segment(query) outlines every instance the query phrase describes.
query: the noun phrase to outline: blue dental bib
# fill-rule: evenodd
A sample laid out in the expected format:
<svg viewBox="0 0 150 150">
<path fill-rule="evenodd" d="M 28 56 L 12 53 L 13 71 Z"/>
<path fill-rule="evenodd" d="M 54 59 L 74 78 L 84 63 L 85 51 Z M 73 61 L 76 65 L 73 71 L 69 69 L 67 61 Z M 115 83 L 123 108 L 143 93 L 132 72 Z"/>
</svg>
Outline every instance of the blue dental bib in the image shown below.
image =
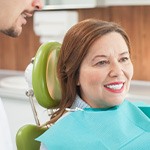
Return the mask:
<svg viewBox="0 0 150 150">
<path fill-rule="evenodd" d="M 70 112 L 65 116 L 58 121 L 51 127 L 42 135 L 35 140 L 41 141 L 45 145 L 48 150 L 129 150 L 133 149 L 138 150 L 150 150 L 150 107 L 145 107 L 143 106 L 139 107 L 125 100 L 121 105 L 117 106 L 107 109 L 87 108 L 73 112 Z"/>
</svg>

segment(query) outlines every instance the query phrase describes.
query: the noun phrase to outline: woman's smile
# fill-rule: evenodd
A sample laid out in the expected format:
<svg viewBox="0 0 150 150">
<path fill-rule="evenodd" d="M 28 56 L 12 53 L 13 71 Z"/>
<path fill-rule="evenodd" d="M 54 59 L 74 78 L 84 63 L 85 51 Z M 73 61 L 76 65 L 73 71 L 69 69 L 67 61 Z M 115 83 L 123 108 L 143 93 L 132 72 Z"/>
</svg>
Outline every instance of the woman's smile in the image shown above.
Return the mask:
<svg viewBox="0 0 150 150">
<path fill-rule="evenodd" d="M 112 82 L 114 83 L 110 83 L 103 86 L 107 89 L 105 90 L 107 90 L 114 93 L 122 93 L 124 89 L 124 82 Z"/>
</svg>

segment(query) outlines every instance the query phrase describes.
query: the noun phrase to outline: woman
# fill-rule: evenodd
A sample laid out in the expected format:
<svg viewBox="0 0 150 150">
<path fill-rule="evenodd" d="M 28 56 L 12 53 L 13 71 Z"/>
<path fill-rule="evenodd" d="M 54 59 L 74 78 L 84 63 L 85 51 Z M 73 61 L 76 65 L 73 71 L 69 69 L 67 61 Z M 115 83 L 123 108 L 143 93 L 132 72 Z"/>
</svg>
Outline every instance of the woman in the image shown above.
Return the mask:
<svg viewBox="0 0 150 150">
<path fill-rule="evenodd" d="M 150 143 L 149 141 L 150 137 L 150 119 L 135 105 L 125 100 L 125 97 L 129 89 L 131 80 L 133 75 L 133 66 L 130 57 L 130 44 L 128 36 L 122 28 L 118 24 L 93 19 L 89 19 L 81 22 L 72 27 L 67 33 L 64 39 L 61 49 L 58 64 L 58 77 L 60 82 L 62 93 L 62 99 L 58 110 L 52 117 L 51 123 L 56 123 L 40 137 L 37 139 L 45 145 L 46 149 L 77 150 L 84 149 L 88 150 L 99 149 L 103 150 L 108 149 L 116 149 L 114 150 L 123 149 L 146 149 Z"/>
</svg>

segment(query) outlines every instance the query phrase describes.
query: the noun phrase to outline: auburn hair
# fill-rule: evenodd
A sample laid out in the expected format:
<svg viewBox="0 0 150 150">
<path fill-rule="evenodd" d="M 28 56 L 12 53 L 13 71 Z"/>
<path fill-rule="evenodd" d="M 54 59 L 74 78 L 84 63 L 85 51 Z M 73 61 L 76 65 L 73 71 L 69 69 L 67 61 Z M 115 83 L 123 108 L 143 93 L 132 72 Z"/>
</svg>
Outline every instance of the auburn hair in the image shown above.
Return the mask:
<svg viewBox="0 0 150 150">
<path fill-rule="evenodd" d="M 102 37 L 102 36 L 111 32 L 116 32 L 120 34 L 124 39 L 128 47 L 128 48 L 130 52 L 130 42 L 128 36 L 121 26 L 113 22 L 109 22 L 96 19 L 88 19 L 80 22 L 75 25 L 69 29 L 65 36 L 62 44 L 58 61 L 57 71 L 60 84 L 61 87 L 62 97 L 59 107 L 58 111 L 56 111 L 52 116 L 52 120 L 49 122 L 54 122 L 60 118 L 63 114 L 65 111 L 65 109 L 71 107 L 71 106 L 75 100 L 77 94 L 80 95 L 80 92 L 78 87 L 77 84 L 80 66 L 88 51 L 90 47 L 97 39 Z"/>
</svg>

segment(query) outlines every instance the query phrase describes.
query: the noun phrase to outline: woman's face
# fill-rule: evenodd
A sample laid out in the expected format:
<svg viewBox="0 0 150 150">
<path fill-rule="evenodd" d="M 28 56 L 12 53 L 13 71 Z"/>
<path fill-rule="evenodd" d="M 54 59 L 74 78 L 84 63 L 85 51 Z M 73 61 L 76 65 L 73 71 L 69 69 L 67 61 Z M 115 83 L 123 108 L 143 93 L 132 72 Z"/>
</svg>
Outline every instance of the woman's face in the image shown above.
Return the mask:
<svg viewBox="0 0 150 150">
<path fill-rule="evenodd" d="M 86 56 L 81 64 L 79 72 L 79 79 L 77 84 L 80 88 L 81 98 L 88 103 L 91 107 L 96 108 L 104 108 L 111 107 L 117 105 L 118 105 L 124 101 L 125 96 L 129 89 L 131 79 L 133 75 L 133 66 L 130 57 L 129 51 L 126 43 L 122 36 L 118 33 L 116 32 L 112 32 L 103 36 L 94 42 L 90 48 L 87 55 Z"/>
</svg>

